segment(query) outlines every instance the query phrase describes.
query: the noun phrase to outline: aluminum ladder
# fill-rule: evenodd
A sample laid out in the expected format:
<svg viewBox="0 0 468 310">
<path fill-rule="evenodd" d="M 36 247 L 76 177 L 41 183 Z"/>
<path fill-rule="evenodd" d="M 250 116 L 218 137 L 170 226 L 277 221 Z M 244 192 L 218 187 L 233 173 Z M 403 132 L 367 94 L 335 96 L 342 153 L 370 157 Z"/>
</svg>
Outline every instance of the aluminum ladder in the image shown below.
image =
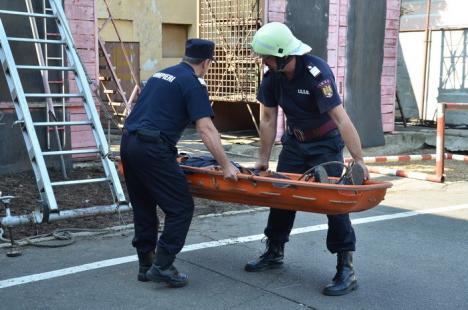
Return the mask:
<svg viewBox="0 0 468 310">
<path fill-rule="evenodd" d="M 87 76 L 76 50 L 69 26 L 60 0 L 49 0 L 51 13 L 36 13 L 8 10 L 0 10 L 0 62 L 3 68 L 18 120 L 17 123 L 21 125 L 23 137 L 36 179 L 42 203 L 41 207 L 33 212 L 35 223 L 48 222 L 50 215 L 59 214 L 59 208 L 54 193 L 54 188 L 62 186 L 88 184 L 104 182 L 109 184 L 114 200 L 115 207 L 128 206 L 115 166 L 109 157 L 109 147 L 94 102 Z M 46 156 L 74 155 L 72 154 L 96 154 L 100 156 L 105 176 L 100 178 L 51 182 L 44 158 Z M 47 126 L 83 126 L 90 125 L 97 148 L 56 151 L 42 151 L 36 131 L 36 127 Z M 87 121 L 59 121 L 33 122 L 28 103 L 29 98 L 38 98 L 46 100 L 52 98 L 80 98 L 87 116 Z M 25 93 L 23 87 L 19 72 L 23 70 L 36 70 L 43 71 L 55 70 L 74 73 L 78 93 Z M 35 65 L 16 65 L 9 42 L 32 43 L 31 53 L 34 53 L 34 44 L 55 44 L 62 45 L 65 50 L 68 64 L 64 66 Z M 61 37 L 55 40 L 47 39 L 12 37 L 7 36 L 1 17 L 3 14 L 31 18 L 45 18 L 55 20 Z"/>
</svg>

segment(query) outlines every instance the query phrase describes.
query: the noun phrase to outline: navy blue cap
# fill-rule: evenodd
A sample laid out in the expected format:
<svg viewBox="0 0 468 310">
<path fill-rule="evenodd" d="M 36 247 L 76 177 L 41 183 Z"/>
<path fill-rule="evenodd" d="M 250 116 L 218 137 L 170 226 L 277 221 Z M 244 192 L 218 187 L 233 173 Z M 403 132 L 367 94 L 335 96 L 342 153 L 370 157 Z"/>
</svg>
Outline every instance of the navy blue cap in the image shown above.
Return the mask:
<svg viewBox="0 0 468 310">
<path fill-rule="evenodd" d="M 215 45 L 213 41 L 201 39 L 188 39 L 186 43 L 185 52 L 185 56 L 198 59 L 210 59 L 214 60 L 214 47 Z"/>
</svg>

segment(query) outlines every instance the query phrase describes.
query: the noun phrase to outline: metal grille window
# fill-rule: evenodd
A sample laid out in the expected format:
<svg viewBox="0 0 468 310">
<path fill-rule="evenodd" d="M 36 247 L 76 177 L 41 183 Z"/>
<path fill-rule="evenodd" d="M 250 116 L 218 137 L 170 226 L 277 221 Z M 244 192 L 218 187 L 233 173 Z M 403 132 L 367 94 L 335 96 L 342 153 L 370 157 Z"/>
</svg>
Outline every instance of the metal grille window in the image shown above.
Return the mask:
<svg viewBox="0 0 468 310">
<path fill-rule="evenodd" d="M 468 91 L 468 29 L 463 29 L 459 30 L 454 30 L 442 31 L 442 43 L 441 72 L 439 86 L 440 84 L 440 91 L 443 92 L 448 93 L 457 91 L 467 93 Z"/>
<path fill-rule="evenodd" d="M 200 37 L 216 42 L 215 57 L 218 61 L 212 64 L 211 69 L 205 77 L 210 95 L 210 99 L 215 102 L 236 102 L 255 103 L 257 89 L 260 79 L 260 63 L 250 50 L 250 43 L 254 34 L 260 25 L 260 9 L 259 0 L 200 0 Z"/>
</svg>

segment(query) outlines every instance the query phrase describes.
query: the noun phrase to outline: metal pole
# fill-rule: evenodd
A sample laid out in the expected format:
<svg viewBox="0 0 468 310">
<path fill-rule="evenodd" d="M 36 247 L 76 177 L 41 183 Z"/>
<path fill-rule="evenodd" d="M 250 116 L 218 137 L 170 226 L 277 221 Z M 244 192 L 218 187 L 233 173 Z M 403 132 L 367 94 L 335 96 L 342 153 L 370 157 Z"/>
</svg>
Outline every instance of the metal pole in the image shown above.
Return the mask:
<svg viewBox="0 0 468 310">
<path fill-rule="evenodd" d="M 427 0 L 425 33 L 424 47 L 423 68 L 422 80 L 421 103 L 421 119 L 423 122 L 425 117 L 426 111 L 426 106 L 425 108 L 426 102 L 425 103 L 426 94 L 426 90 L 427 86 L 426 83 L 426 79 L 428 64 L 427 65 L 429 51 L 430 41 L 430 35 L 429 37 L 430 29 L 429 30 L 430 23 L 431 1 L 432 0 Z"/>
<path fill-rule="evenodd" d="M 396 169 L 385 168 L 381 167 L 368 167 L 368 171 L 372 173 L 382 174 L 383 175 L 403 177 L 433 182 L 440 183 L 444 182 L 444 178 L 436 175 L 432 175 L 424 173 L 414 172 Z"/>
<path fill-rule="evenodd" d="M 436 153 L 437 157 L 436 158 L 436 175 L 439 177 L 443 177 L 444 171 L 444 162 L 445 140 L 445 103 L 439 103 L 437 114 L 437 120 Z"/>
<path fill-rule="evenodd" d="M 63 210 L 58 213 L 51 213 L 49 216 L 49 222 L 73 218 L 84 217 L 93 215 L 126 212 L 132 210 L 131 205 L 120 205 L 112 204 L 114 205 L 101 206 L 97 206 L 93 207 L 70 210 Z M 8 213 L 6 217 L 0 217 L 0 222 L 1 226 L 8 227 L 31 223 L 40 223 L 36 218 L 34 213 L 30 214 L 16 216 L 12 216 Z"/>
</svg>

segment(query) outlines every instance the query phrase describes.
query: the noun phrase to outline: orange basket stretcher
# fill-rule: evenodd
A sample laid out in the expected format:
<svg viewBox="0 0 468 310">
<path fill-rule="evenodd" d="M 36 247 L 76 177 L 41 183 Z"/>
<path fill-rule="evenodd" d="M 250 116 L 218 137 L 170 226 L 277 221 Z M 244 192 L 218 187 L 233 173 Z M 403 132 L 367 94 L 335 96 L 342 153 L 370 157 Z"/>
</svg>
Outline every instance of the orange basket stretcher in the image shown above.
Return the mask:
<svg viewBox="0 0 468 310">
<path fill-rule="evenodd" d="M 192 195 L 196 197 L 214 200 L 282 209 L 328 214 L 339 214 L 363 211 L 377 206 L 385 197 L 387 189 L 391 187 L 392 183 L 366 180 L 363 185 L 354 185 L 334 184 L 311 182 L 300 180 L 300 174 L 270 172 L 271 176 L 260 176 L 244 173 L 238 174 L 238 181 L 225 180 L 222 171 L 215 167 L 206 167 L 202 168 L 180 165 L 186 174 Z M 284 178 L 273 177 L 276 175 Z"/>
</svg>

